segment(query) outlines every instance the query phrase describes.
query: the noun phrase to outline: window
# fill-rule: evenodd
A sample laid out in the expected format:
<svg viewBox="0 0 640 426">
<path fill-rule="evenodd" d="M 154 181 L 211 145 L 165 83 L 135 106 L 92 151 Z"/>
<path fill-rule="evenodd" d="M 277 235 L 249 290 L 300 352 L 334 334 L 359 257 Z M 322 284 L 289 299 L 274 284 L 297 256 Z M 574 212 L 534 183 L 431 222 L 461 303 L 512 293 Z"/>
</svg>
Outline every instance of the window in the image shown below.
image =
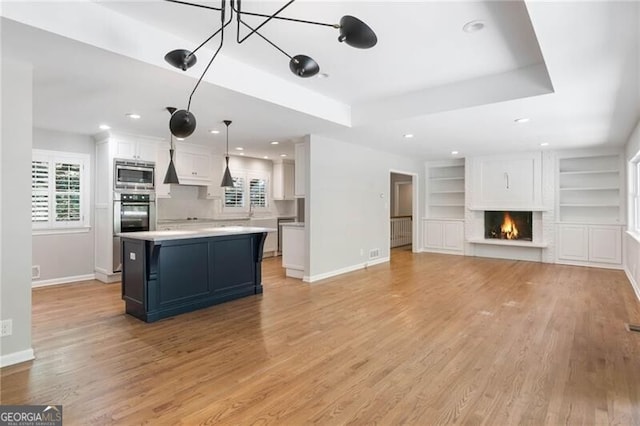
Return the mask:
<svg viewBox="0 0 640 426">
<path fill-rule="evenodd" d="M 88 203 L 88 172 L 89 156 L 85 154 L 77 154 L 38 150 L 33 150 L 32 165 L 32 223 L 33 229 L 80 228 L 89 226 Z"/>
<path fill-rule="evenodd" d="M 264 172 L 237 170 L 232 170 L 231 173 L 234 183 L 234 187 L 224 188 L 224 192 L 223 209 L 229 212 L 247 212 L 259 210 L 266 210 L 269 206 L 269 172 Z"/>
</svg>

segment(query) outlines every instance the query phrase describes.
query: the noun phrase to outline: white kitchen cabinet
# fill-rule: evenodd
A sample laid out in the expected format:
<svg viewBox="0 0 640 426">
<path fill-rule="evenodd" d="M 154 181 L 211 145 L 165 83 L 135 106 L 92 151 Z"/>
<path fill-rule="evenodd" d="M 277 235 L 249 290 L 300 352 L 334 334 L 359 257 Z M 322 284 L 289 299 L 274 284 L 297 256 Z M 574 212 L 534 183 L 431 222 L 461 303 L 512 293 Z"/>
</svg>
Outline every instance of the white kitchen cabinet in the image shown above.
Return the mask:
<svg viewBox="0 0 640 426">
<path fill-rule="evenodd" d="M 222 156 L 212 155 L 212 163 L 210 184 L 205 187 L 201 187 L 198 196 L 199 198 L 210 199 L 221 199 L 224 194 L 224 189 L 220 186 L 222 179 L 226 162 Z"/>
<path fill-rule="evenodd" d="M 477 209 L 481 208 L 506 210 L 510 209 L 537 208 L 542 207 L 542 156 L 540 152 L 486 157 L 478 157 L 470 159 L 473 179 L 472 184 L 472 208 Z"/>
<path fill-rule="evenodd" d="M 464 248 L 464 222 L 461 220 L 425 220 L 423 223 L 423 245 L 424 251 L 463 254 Z"/>
<path fill-rule="evenodd" d="M 297 198 L 301 198 L 305 196 L 306 178 L 306 147 L 304 143 L 299 143 L 295 145 L 295 173 L 294 196 Z"/>
<path fill-rule="evenodd" d="M 557 229 L 558 253 L 557 257 L 558 263 L 570 263 L 575 262 L 587 264 L 600 264 L 621 265 L 622 241 L 622 227 L 614 225 L 561 224 L 559 224 Z"/>
<path fill-rule="evenodd" d="M 295 168 L 294 164 L 288 161 L 284 161 L 280 162 L 274 163 L 273 168 L 273 200 L 294 200 L 294 190 Z"/>
<path fill-rule="evenodd" d="M 283 250 L 282 255 L 282 265 L 286 270 L 285 272 L 286 276 L 297 278 L 303 278 L 304 274 L 305 252 L 305 230 L 304 226 L 299 226 L 287 224 L 282 224 L 282 230 L 283 234 L 282 239 Z"/>
<path fill-rule="evenodd" d="M 211 169 L 212 164 L 210 151 L 206 148 L 194 145 L 181 144 L 176 147 L 175 158 L 175 164 L 176 170 L 180 184 L 201 185 L 208 185 L 212 184 L 211 179 Z"/>
<path fill-rule="evenodd" d="M 157 147 L 157 143 L 153 141 L 146 141 L 142 139 L 131 137 L 133 138 L 122 138 L 114 139 L 114 157 L 118 158 L 145 161 L 156 162 Z"/>
</svg>

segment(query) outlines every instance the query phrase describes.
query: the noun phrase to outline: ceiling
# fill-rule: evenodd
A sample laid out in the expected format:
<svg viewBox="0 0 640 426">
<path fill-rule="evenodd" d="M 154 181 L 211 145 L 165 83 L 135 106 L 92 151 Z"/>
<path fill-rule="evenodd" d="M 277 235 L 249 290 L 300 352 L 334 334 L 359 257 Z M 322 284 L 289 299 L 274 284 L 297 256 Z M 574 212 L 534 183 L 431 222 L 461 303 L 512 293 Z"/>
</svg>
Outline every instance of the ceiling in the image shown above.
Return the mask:
<svg viewBox="0 0 640 426">
<path fill-rule="evenodd" d="M 281 15 L 332 23 L 347 13 L 359 17 L 376 31 L 379 42 L 372 50 L 358 50 L 337 42 L 336 29 L 285 22 L 269 22 L 261 32 L 291 54 L 307 54 L 315 58 L 329 78 L 299 79 L 288 70 L 288 59 L 255 35 L 239 46 L 235 41 L 235 25 L 228 26 L 224 48 L 194 96 L 192 109 L 198 120 L 198 128 L 188 141 L 223 148 L 224 136 L 222 120 L 231 118 L 230 147 L 243 146 L 248 156 L 278 158 L 282 154 L 292 155 L 292 143 L 310 132 L 406 156 L 428 159 L 450 158 L 454 149 L 459 157 L 510 150 L 554 149 L 623 145 L 640 114 L 639 55 L 640 10 L 636 2 L 444 2 L 327 2 L 298 0 Z M 160 1 L 126 2 L 88 2 L 6 3 L 2 11 L 2 56 L 34 64 L 34 125 L 85 134 L 96 134 L 100 123 L 107 123 L 116 131 L 168 138 L 168 117 L 165 106 L 185 107 L 189 95 L 217 42 L 198 52 L 198 65 L 185 73 L 172 69 L 162 61 L 163 53 L 176 48 L 192 49 L 218 28 L 218 12 Z M 243 9 L 265 13 L 277 10 L 284 2 L 242 2 Z M 486 28 L 473 34 L 462 31 L 464 23 L 480 19 Z M 134 122 L 124 115 L 130 111 L 143 116 Z M 529 123 L 517 124 L 515 118 L 529 117 Z M 222 131 L 218 136 L 208 133 L 213 127 Z M 246 18 L 254 26 L 260 18 Z"/>
</svg>

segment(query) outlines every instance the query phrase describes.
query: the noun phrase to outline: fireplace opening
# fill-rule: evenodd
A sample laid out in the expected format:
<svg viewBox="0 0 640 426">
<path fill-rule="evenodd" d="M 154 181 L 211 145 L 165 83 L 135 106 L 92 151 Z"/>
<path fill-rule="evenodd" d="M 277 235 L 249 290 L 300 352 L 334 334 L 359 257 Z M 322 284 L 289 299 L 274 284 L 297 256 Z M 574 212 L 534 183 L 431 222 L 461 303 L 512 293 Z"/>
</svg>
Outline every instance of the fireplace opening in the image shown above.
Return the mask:
<svg viewBox="0 0 640 426">
<path fill-rule="evenodd" d="M 515 212 L 511 211 L 485 211 L 485 219 L 484 223 L 486 239 L 498 239 L 517 240 L 532 241 L 532 212 L 527 212 L 519 211 Z"/>
</svg>

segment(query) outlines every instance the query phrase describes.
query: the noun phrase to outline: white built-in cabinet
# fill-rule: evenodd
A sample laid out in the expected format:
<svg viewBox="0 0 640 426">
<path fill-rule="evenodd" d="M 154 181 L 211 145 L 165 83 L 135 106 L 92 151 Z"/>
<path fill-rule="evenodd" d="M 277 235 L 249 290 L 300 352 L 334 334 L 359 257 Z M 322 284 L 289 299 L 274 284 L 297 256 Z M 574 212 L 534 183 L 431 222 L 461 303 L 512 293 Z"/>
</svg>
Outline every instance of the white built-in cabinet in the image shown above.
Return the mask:
<svg viewBox="0 0 640 426">
<path fill-rule="evenodd" d="M 304 143 L 295 144 L 295 174 L 294 195 L 296 198 L 300 198 L 305 197 L 306 175 L 306 147 Z"/>
<path fill-rule="evenodd" d="M 203 146 L 181 143 L 176 149 L 174 156 L 176 170 L 180 184 L 203 185 L 207 185 L 211 184 L 212 156 L 210 150 Z"/>
<path fill-rule="evenodd" d="M 295 173 L 294 169 L 295 167 L 293 163 L 287 160 L 279 162 L 274 162 L 273 167 L 273 200 L 294 200 L 294 185 Z"/>
<path fill-rule="evenodd" d="M 112 142 L 114 151 L 114 157 L 116 158 L 146 161 L 156 162 L 157 149 L 158 149 L 156 141 L 147 141 L 134 136 L 127 138 L 115 137 Z"/>
<path fill-rule="evenodd" d="M 426 208 L 427 216 L 423 221 L 423 251 L 463 254 L 464 248 L 465 183 L 465 169 L 464 158 L 442 162 L 430 162 L 426 164 Z"/>
<path fill-rule="evenodd" d="M 624 197 L 624 163 L 621 153 L 614 152 L 583 154 L 578 155 L 569 151 L 557 156 L 557 190 L 556 194 L 557 224 L 557 262 L 595 266 L 621 267 L 622 259 L 622 236 L 625 210 Z"/>
<path fill-rule="evenodd" d="M 537 152 L 490 156 L 470 158 L 471 174 L 472 178 L 470 208 L 474 210 L 492 210 L 496 209 L 507 210 L 542 210 L 542 152 Z"/>
</svg>

